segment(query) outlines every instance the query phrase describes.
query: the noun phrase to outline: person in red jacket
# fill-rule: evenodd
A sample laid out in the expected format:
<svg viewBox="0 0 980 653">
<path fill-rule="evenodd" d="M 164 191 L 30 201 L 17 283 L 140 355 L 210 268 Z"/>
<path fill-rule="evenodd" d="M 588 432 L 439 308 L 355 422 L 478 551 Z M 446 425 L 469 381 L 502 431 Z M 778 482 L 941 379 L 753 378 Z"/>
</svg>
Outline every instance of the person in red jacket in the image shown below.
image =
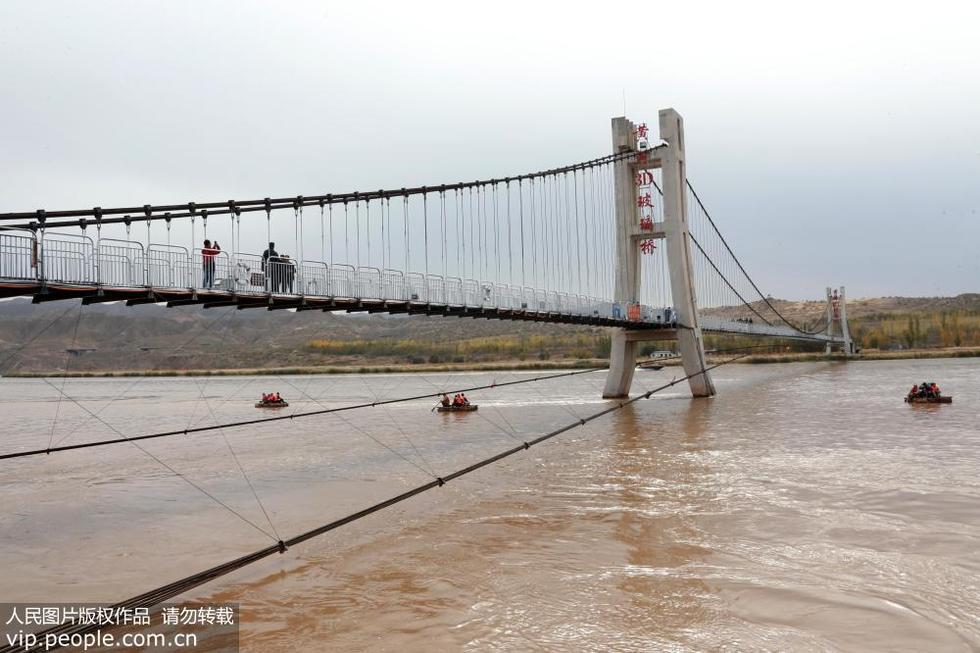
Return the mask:
<svg viewBox="0 0 980 653">
<path fill-rule="evenodd" d="M 215 259 L 221 250 L 217 240 L 212 244 L 210 240 L 205 239 L 202 251 L 203 271 L 203 280 L 202 287 L 206 289 L 213 289 L 215 272 Z"/>
</svg>

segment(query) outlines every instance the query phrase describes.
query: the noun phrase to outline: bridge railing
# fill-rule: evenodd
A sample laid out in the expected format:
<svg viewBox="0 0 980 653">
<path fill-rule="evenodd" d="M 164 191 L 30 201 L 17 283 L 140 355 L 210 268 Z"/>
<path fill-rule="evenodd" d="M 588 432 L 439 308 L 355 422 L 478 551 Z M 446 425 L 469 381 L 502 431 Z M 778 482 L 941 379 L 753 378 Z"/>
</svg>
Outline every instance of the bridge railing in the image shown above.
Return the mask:
<svg viewBox="0 0 980 653">
<path fill-rule="evenodd" d="M 363 266 L 356 269 L 357 287 L 357 296 L 362 299 L 382 299 L 381 269 Z"/>
<path fill-rule="evenodd" d="M 487 308 L 502 309 L 506 309 L 508 300 L 508 284 L 485 281 L 480 281 L 478 284 L 478 297 L 483 297 L 482 306 Z"/>
<path fill-rule="evenodd" d="M 267 293 L 266 275 L 264 270 L 262 257 L 254 254 L 237 252 L 234 255 L 234 262 L 229 274 L 233 279 L 235 292 L 242 293 Z"/>
<path fill-rule="evenodd" d="M 446 285 L 446 304 L 454 306 L 462 306 L 464 302 L 463 280 L 458 277 L 449 277 L 445 279 Z"/>
<path fill-rule="evenodd" d="M 355 267 L 345 264 L 332 264 L 329 271 L 330 275 L 329 286 L 331 297 L 356 298 L 355 289 Z"/>
<path fill-rule="evenodd" d="M 301 295 L 308 296 L 324 297 L 329 296 L 329 268 L 325 263 L 314 261 L 304 261 L 297 265 L 297 281 L 296 292 Z"/>
<path fill-rule="evenodd" d="M 396 270 L 307 261 L 298 261 L 277 257 L 266 260 L 256 254 L 221 252 L 214 258 L 214 289 L 239 293 L 263 294 L 267 293 L 417 302 L 586 317 L 625 318 L 622 307 L 617 316 L 613 303 L 583 294 L 541 290 L 531 287 L 432 274 L 406 273 Z M 142 288 L 148 287 L 178 290 L 201 289 L 204 284 L 204 258 L 201 250 L 154 243 L 145 247 L 137 241 L 104 238 L 94 244 L 86 235 L 64 234 L 51 231 L 43 233 L 8 228 L 0 230 L 0 278 Z M 643 307 L 639 320 L 655 324 L 663 309 Z M 725 320 L 717 329 L 732 332 L 747 331 L 745 324 Z M 793 335 L 792 329 L 773 328 L 769 331 L 774 335 Z"/>
<path fill-rule="evenodd" d="M 407 299 L 405 276 L 402 271 L 390 269 L 384 269 L 381 274 L 382 284 L 382 298 L 386 300 L 398 301 L 402 301 Z"/>
<path fill-rule="evenodd" d="M 187 249 L 179 246 L 160 244 L 151 244 L 147 249 L 145 254 L 148 285 L 155 288 L 185 288 L 189 289 L 199 286 L 194 277 L 191 259 Z"/>
<path fill-rule="evenodd" d="M 427 298 L 429 302 L 439 304 L 446 304 L 446 286 L 445 279 L 440 275 L 430 274 L 426 276 Z"/>
<path fill-rule="evenodd" d="M 483 306 L 483 294 L 478 281 L 471 279 L 464 279 L 463 284 L 463 290 L 464 304 L 471 306 Z"/>
<path fill-rule="evenodd" d="M 219 251 L 210 260 L 210 273 L 211 289 L 238 292 L 238 280 L 235 273 L 236 267 L 228 253 L 224 251 Z M 187 275 L 190 285 L 195 288 L 201 289 L 205 288 L 206 273 L 205 258 L 201 249 L 194 249 Z"/>
<path fill-rule="evenodd" d="M 427 295 L 424 274 L 412 272 L 405 275 L 405 280 L 407 300 L 413 302 L 427 302 Z"/>
<path fill-rule="evenodd" d="M 146 255 L 141 243 L 109 238 L 101 238 L 98 244 L 97 267 L 97 281 L 100 285 L 121 286 L 146 286 L 143 263 Z"/>
<path fill-rule="evenodd" d="M 0 278 L 11 279 L 29 280 L 38 279 L 40 274 L 39 265 L 40 261 L 38 240 L 32 231 L 6 227 L 0 233 Z"/>
<path fill-rule="evenodd" d="M 40 278 L 49 281 L 68 283 L 94 283 L 96 279 L 94 272 L 94 243 L 88 236 L 53 232 L 44 232 L 41 238 L 41 261 Z"/>
<path fill-rule="evenodd" d="M 698 317 L 702 330 L 716 331 L 730 333 L 740 333 L 748 335 L 765 335 L 777 337 L 839 342 L 842 338 L 830 336 L 826 334 L 805 334 L 786 325 L 770 325 L 758 322 L 747 323 L 734 321 L 728 318 L 703 314 Z"/>
</svg>

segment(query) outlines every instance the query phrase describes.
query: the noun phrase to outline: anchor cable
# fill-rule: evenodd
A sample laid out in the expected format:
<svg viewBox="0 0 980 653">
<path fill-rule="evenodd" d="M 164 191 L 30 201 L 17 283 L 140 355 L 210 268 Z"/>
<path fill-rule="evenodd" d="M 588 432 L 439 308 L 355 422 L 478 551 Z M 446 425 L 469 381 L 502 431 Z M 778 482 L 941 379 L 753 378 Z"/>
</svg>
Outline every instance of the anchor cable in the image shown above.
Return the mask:
<svg viewBox="0 0 980 653">
<path fill-rule="evenodd" d="M 481 469 L 609 414 L 622 409 L 668 388 L 749 355 L 743 354 L 705 368 L 693 374 L 674 380 L 630 399 L 619 401 L 611 406 L 501 452 L 363 509 L 248 554 L 202 571 L 115 604 L 111 608 L 116 609 L 154 606 L 275 554 L 284 552 L 289 548 L 361 519 Z M 72 633 L 83 633 L 99 626 L 67 624 L 37 633 L 41 637 L 51 634 Z M 13 652 L 15 648 L 5 647 L 0 649 L 0 653 Z"/>
</svg>

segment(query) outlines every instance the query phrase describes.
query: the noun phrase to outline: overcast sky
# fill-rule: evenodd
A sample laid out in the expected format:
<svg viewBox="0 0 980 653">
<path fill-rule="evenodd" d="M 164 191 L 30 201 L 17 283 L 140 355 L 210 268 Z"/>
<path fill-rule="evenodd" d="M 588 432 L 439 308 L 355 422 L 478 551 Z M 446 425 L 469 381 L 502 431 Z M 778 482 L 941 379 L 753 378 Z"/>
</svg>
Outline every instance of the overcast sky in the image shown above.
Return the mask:
<svg viewBox="0 0 980 653">
<path fill-rule="evenodd" d="M 955 294 L 980 291 L 980 37 L 980 3 L 786 3 L 642 3 L 216 2 L 48 2 L 5 0 L 0 5 L 0 211 L 47 209 L 297 195 L 442 183 L 520 173 L 588 159 L 610 152 L 609 118 L 625 113 L 655 127 L 658 108 L 675 107 L 685 118 L 689 175 L 724 233 L 761 286 L 781 298 L 819 297 L 826 285 L 845 284 L 851 296 Z"/>
</svg>

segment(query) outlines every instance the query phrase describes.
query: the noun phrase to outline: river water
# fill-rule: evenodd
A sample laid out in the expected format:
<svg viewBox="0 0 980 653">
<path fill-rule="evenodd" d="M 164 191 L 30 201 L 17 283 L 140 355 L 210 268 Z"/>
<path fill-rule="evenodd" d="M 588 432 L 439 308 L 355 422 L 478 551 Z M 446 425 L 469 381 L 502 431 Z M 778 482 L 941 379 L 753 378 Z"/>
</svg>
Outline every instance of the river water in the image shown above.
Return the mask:
<svg viewBox="0 0 980 653">
<path fill-rule="evenodd" d="M 243 604 L 242 648 L 249 651 L 326 650 L 351 651 L 814 650 L 949 651 L 980 650 L 980 434 L 977 430 L 980 363 L 971 359 L 727 366 L 714 371 L 718 397 L 694 401 L 680 385 L 457 480 L 198 589 L 191 598 Z M 428 400 L 201 434 L 110 446 L 3 462 L 0 477 L 2 601 L 116 601 L 145 591 L 340 517 L 611 405 L 598 397 L 604 375 L 598 373 L 470 393 L 481 410 L 460 416 L 433 413 Z M 76 404 L 58 400 L 62 380 L 0 379 L 1 450 L 10 451 L 142 433 L 256 417 L 253 401 L 263 391 L 279 391 L 292 403 L 282 414 L 528 377 L 530 373 L 272 377 L 68 379 L 63 392 L 105 421 L 93 420 Z M 955 403 L 941 406 L 906 406 L 901 399 L 908 386 L 922 380 L 939 382 Z M 638 372 L 634 391 L 669 382 L 680 368 Z"/>
</svg>

